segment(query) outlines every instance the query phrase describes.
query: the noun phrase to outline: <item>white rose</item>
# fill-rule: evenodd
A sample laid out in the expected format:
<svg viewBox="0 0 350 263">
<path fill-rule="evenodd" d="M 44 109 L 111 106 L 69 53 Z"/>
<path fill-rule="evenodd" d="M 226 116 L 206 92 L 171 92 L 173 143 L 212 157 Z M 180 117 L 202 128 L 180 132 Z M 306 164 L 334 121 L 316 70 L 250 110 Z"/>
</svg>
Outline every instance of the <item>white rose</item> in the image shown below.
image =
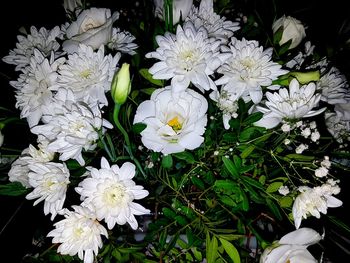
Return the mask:
<svg viewBox="0 0 350 263">
<path fill-rule="evenodd" d="M 306 36 L 305 29 L 302 23 L 298 20 L 290 16 L 285 17 L 287 16 L 284 15 L 273 23 L 272 27 L 273 33 L 276 33 L 282 26 L 283 33 L 278 45 L 282 45 L 290 40 L 292 41 L 289 47 L 289 49 L 296 48 L 294 47 L 298 46 L 305 36 Z"/>
<path fill-rule="evenodd" d="M 180 17 L 181 18 L 183 22 L 188 15 L 191 9 L 193 2 L 193 0 L 173 0 L 173 23 L 174 25 L 180 21 Z M 164 16 L 163 12 L 164 6 L 164 0 L 154 0 L 155 10 L 155 15 L 164 20 Z"/>
<path fill-rule="evenodd" d="M 276 263 L 295 262 L 312 263 L 316 263 L 317 261 L 313 256 L 307 249 L 308 246 L 315 244 L 321 240 L 321 236 L 314 230 L 310 228 L 301 228 L 291 232 L 282 237 L 278 242 L 265 250 L 260 259 L 260 263 Z"/>
<path fill-rule="evenodd" d="M 102 45 L 107 44 L 110 40 L 112 36 L 112 26 L 114 21 L 118 19 L 120 13 L 114 12 L 112 16 L 110 9 L 102 8 L 92 8 L 83 11 L 78 16 L 76 21 L 72 22 L 67 29 L 66 34 L 67 39 L 63 43 L 63 49 L 70 54 L 76 52 L 80 43 L 90 46 L 94 49 L 98 49 Z"/>
</svg>

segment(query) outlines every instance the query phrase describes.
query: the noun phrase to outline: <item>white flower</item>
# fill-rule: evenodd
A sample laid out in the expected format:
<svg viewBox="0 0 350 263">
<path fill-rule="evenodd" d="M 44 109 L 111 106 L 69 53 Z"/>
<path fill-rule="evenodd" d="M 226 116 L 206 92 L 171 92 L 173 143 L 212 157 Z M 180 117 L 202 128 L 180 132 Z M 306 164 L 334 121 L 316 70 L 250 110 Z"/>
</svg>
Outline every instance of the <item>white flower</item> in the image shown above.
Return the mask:
<svg viewBox="0 0 350 263">
<path fill-rule="evenodd" d="M 230 92 L 230 90 L 226 90 L 224 86 L 219 93 L 219 91 L 214 91 L 209 94 L 210 98 L 216 102 L 218 107 L 222 111 L 223 115 L 223 122 L 225 130 L 230 128 L 229 122 L 231 118 L 235 118 L 239 117 L 237 112 L 239 107 L 238 106 L 238 101 L 237 101 L 234 93 Z"/>
<path fill-rule="evenodd" d="M 232 37 L 228 47 L 223 47 L 222 50 L 230 54 L 230 56 L 218 70 L 218 72 L 224 75 L 214 82 L 218 85 L 224 85 L 225 89 L 233 93 L 237 99 L 242 98 L 246 101 L 252 100 L 255 103 L 259 103 L 262 98 L 262 86 L 267 86 L 271 85 L 273 80 L 277 79 L 281 75 L 287 73 L 287 71 L 281 69 L 281 65 L 271 61 L 272 55 L 272 48 L 265 49 L 264 51 L 262 46 L 259 46 L 258 42 L 254 40 L 249 41 L 243 38 L 241 41 Z"/>
<path fill-rule="evenodd" d="M 154 79 L 171 79 L 171 86 L 175 92 L 179 92 L 185 90 L 191 83 L 202 91 L 211 89 L 216 90 L 216 85 L 210 77 L 221 64 L 227 54 L 220 54 L 219 49 L 220 41 L 215 41 L 212 39 L 208 38 L 207 31 L 202 27 L 197 30 L 194 26 L 192 22 L 188 21 L 182 27 L 178 25 L 175 35 L 166 31 L 165 36 L 157 36 L 156 40 L 159 46 L 156 51 L 145 54 L 147 58 L 155 58 L 161 60 L 153 65 L 149 70 Z"/>
<path fill-rule="evenodd" d="M 172 94 L 171 87 L 169 87 L 155 90 L 151 96 L 150 100 L 145 101 L 140 104 L 136 112 L 134 119 L 134 123 L 143 122 L 148 126 L 141 132 L 141 140 L 145 147 L 154 151 L 166 154 L 181 152 L 187 149 L 192 150 L 200 146 L 204 140 L 203 135 L 207 121 L 207 113 L 208 104 L 204 96 L 189 89 L 175 95 Z"/>
<path fill-rule="evenodd" d="M 0 148 L 3 144 L 4 140 L 4 136 L 2 132 L 1 131 L 0 129 Z"/>
<path fill-rule="evenodd" d="M 134 40 L 135 42 L 135 38 L 130 32 L 126 31 L 122 31 L 118 28 L 113 28 L 111 40 L 108 43 L 108 47 L 113 50 L 114 50 L 131 55 L 135 55 L 136 53 L 134 50 L 138 48 L 138 44 L 133 43 Z"/>
<path fill-rule="evenodd" d="M 98 254 L 98 249 L 102 247 L 103 244 L 101 235 L 108 237 L 107 230 L 97 221 L 94 213 L 85 208 L 77 206 L 72 206 L 75 211 L 64 210 L 65 219 L 62 220 L 54 224 L 55 229 L 49 232 L 47 236 L 49 237 L 53 237 L 52 242 L 55 243 L 61 243 L 58 247 L 57 252 L 66 255 L 74 256 L 78 253 L 78 257 L 86 263 L 94 263 L 94 256 Z"/>
<path fill-rule="evenodd" d="M 293 263 L 316 263 L 318 262 L 307 249 L 308 246 L 315 244 L 321 240 L 321 236 L 314 230 L 310 228 L 300 228 L 289 233 L 285 235 L 278 241 L 271 246 L 265 249 L 260 259 L 259 263 L 284 263 L 288 262 Z"/>
<path fill-rule="evenodd" d="M 282 185 L 278 190 L 279 193 L 284 196 L 288 194 L 290 191 L 288 187 L 289 186 L 286 186 Z"/>
<path fill-rule="evenodd" d="M 299 45 L 299 44 L 303 39 L 306 36 L 305 29 L 302 23 L 297 19 L 293 17 L 284 15 L 278 19 L 273 23 L 272 28 L 273 32 L 275 33 L 280 29 L 282 29 L 282 36 L 279 42 L 279 45 L 282 45 L 286 43 L 291 40 L 291 45 L 290 43 L 289 49 L 292 49 Z"/>
<path fill-rule="evenodd" d="M 292 59 L 285 64 L 285 67 L 290 69 L 294 68 L 298 70 L 299 70 L 306 59 L 313 54 L 315 47 L 313 44 L 312 46 L 310 41 L 306 41 L 304 47 L 304 53 L 300 52 Z"/>
<path fill-rule="evenodd" d="M 72 90 L 77 100 L 88 102 L 98 102 L 101 106 L 109 104 L 108 103 L 105 93 L 109 91 L 114 73 L 117 69 L 117 64 L 119 61 L 121 54 L 117 53 L 114 57 L 110 54 L 105 56 L 105 51 L 104 46 L 100 47 L 96 53 L 91 47 L 81 44 L 77 49 L 76 53 L 69 55 L 66 63 L 60 66 L 58 72 L 60 75 L 56 86 L 52 87 L 52 90 L 56 90 L 61 87 L 68 88 Z"/>
<path fill-rule="evenodd" d="M 36 163 L 30 163 L 29 166 L 30 171 L 28 175 L 29 179 L 29 184 L 35 189 L 25 197 L 29 200 L 37 199 L 34 203 L 34 205 L 38 204 L 39 202 L 44 201 L 44 214 L 46 215 L 50 213 L 52 221 L 59 211 L 62 209 L 66 197 L 67 185 L 70 183 L 69 178 L 70 174 L 68 169 L 65 163 L 56 163 L 52 162 L 40 163 Z"/>
<path fill-rule="evenodd" d="M 173 25 L 174 25 L 181 21 L 184 21 L 187 16 L 189 13 L 193 3 L 193 0 L 173 0 L 172 3 L 173 7 L 172 5 Z M 154 12 L 155 16 L 156 16 L 164 20 L 165 20 L 164 15 L 164 0 L 153 0 L 155 6 L 155 10 Z"/>
<path fill-rule="evenodd" d="M 295 150 L 295 151 L 297 154 L 301 154 L 304 150 L 308 149 L 308 145 L 302 144 L 300 144 Z"/>
<path fill-rule="evenodd" d="M 320 80 L 316 82 L 317 89 L 321 91 L 322 97 L 321 95 L 321 100 L 331 104 L 346 103 L 350 102 L 350 92 L 349 85 L 347 81 L 345 76 L 336 68 L 332 67 L 327 73 L 321 76 Z"/>
<path fill-rule="evenodd" d="M 321 166 L 327 168 L 328 170 L 331 166 L 331 162 L 329 161 L 329 157 L 328 156 L 324 156 L 324 160 L 321 162 Z"/>
<path fill-rule="evenodd" d="M 188 20 L 192 21 L 197 29 L 203 26 L 207 29 L 209 37 L 214 37 L 212 38 L 219 39 L 224 43 L 228 42 L 229 39 L 233 36 L 234 32 L 240 29 L 239 23 L 230 21 L 225 18 L 220 16 L 214 12 L 213 0 L 203 0 L 200 2 L 199 9 L 193 6 L 186 20 L 187 22 Z"/>
<path fill-rule="evenodd" d="M 347 141 L 350 141 L 350 108 L 349 103 L 345 104 L 336 104 L 334 108 L 335 112 L 326 112 L 325 117 L 326 125 L 328 130 L 335 139 L 341 144 Z"/>
<path fill-rule="evenodd" d="M 285 123 L 281 126 L 281 130 L 286 133 L 290 131 L 291 131 L 292 128 L 290 124 L 289 123 Z"/>
<path fill-rule="evenodd" d="M 304 129 L 302 129 L 301 134 L 304 138 L 308 138 L 311 134 L 311 129 L 307 127 Z"/>
<path fill-rule="evenodd" d="M 266 95 L 268 101 L 265 103 L 268 108 L 257 106 L 258 110 L 264 113 L 264 117 L 255 123 L 257 126 L 261 126 L 270 129 L 276 127 L 279 123 L 283 121 L 288 122 L 293 122 L 299 119 L 314 116 L 319 114 L 323 112 L 326 108 L 322 108 L 317 110 L 312 109 L 318 105 L 321 95 L 319 94 L 314 95 L 316 88 L 315 83 L 310 83 L 307 85 L 300 86 L 299 82 L 294 78 L 289 85 L 289 93 L 286 88 L 282 88 L 277 92 L 273 93 L 267 92 Z"/>
<path fill-rule="evenodd" d="M 311 133 L 311 140 L 314 142 L 318 141 L 320 138 L 320 133 L 317 131 L 315 131 Z"/>
<path fill-rule="evenodd" d="M 55 38 L 59 38 L 61 31 L 59 27 L 57 26 L 51 30 L 48 30 L 42 27 L 38 32 L 37 27 L 31 26 L 30 32 L 27 36 L 17 35 L 18 43 L 16 43 L 16 48 L 10 51 L 9 55 L 4 57 L 3 61 L 7 63 L 16 65 L 15 71 L 20 70 L 28 65 L 29 65 L 31 56 L 34 54 L 34 50 L 37 49 L 44 54 L 45 57 L 49 56 L 53 51 L 56 58 L 62 53 L 57 51 L 60 47 L 60 45 Z"/>
<path fill-rule="evenodd" d="M 105 127 L 111 128 L 113 126 L 101 117 L 101 112 L 97 106 L 93 104 L 88 105 L 81 102 L 75 102 L 73 94 L 69 90 L 61 89 L 57 95 L 56 103 L 53 103 L 50 110 L 55 114 L 53 115 L 49 113 L 43 117 L 44 124 L 35 126 L 31 130 L 32 133 L 45 136 L 50 142 L 47 148 L 51 151 L 60 153 L 60 160 L 65 161 L 69 159 L 73 159 L 77 160 L 79 164 L 83 166 L 85 162 L 82 156 L 82 150 L 88 151 L 96 149 L 98 138 L 99 138 L 98 131 Z"/>
<path fill-rule="evenodd" d="M 112 36 L 112 26 L 114 22 L 118 19 L 120 13 L 115 12 L 111 15 L 111 10 L 106 8 L 96 8 L 92 7 L 94 8 L 87 9 L 81 12 L 78 16 L 76 21 L 72 22 L 66 30 L 66 35 L 67 39 L 63 43 L 63 49 L 70 54 L 71 54 L 77 51 L 79 44 L 84 44 L 93 48 L 94 49 L 99 49 L 102 45 L 106 45 L 110 40 Z"/>
<path fill-rule="evenodd" d="M 300 227 L 301 221 L 311 215 L 317 218 L 320 218 L 320 213 L 327 214 L 327 207 L 338 207 L 342 205 L 342 201 L 341 201 L 333 196 L 332 195 L 337 193 L 338 186 L 333 186 L 329 184 L 326 184 L 321 186 L 312 188 L 305 186 L 299 188 L 300 194 L 296 198 L 293 204 L 292 210 L 295 226 L 297 229 Z"/>
<path fill-rule="evenodd" d="M 83 9 L 83 5 L 81 0 L 64 0 L 63 2 L 63 6 L 65 10 L 66 14 L 70 15 L 73 14 L 78 15 L 81 10 Z"/>
<path fill-rule="evenodd" d="M 328 169 L 324 167 L 320 167 L 316 169 L 315 172 L 315 176 L 321 178 L 327 176 L 328 172 Z"/>
<path fill-rule="evenodd" d="M 38 149 L 31 145 L 27 148 L 23 150 L 20 156 L 11 164 L 11 168 L 8 173 L 9 181 L 14 182 L 20 182 L 24 187 L 29 188 L 31 187 L 29 180 L 28 174 L 30 170 L 29 164 L 42 163 L 51 161 L 54 157 L 54 153 L 47 150 L 47 141 L 41 140 L 38 145 Z"/>
<path fill-rule="evenodd" d="M 17 81 L 10 81 L 11 85 L 16 88 L 16 107 L 21 110 L 20 118 L 26 118 L 30 128 L 38 124 L 43 114 L 43 107 L 51 102 L 53 95 L 50 88 L 55 85 L 58 78 L 57 68 L 66 60 L 62 58 L 55 60 L 53 51 L 49 60 L 45 58 L 44 54 L 37 49 L 34 49 L 34 54 L 30 58 L 30 64 L 22 70 L 23 72 Z"/>
<path fill-rule="evenodd" d="M 88 167 L 91 173 L 89 177 L 83 180 L 75 189 L 80 194 L 83 201 L 82 206 L 87 206 L 93 211 L 94 211 L 98 220 L 104 219 L 107 224 L 109 229 L 112 229 L 116 224 L 123 225 L 128 222 L 133 229 L 136 230 L 138 225 L 135 215 L 149 214 L 150 210 L 146 209 L 139 204 L 134 202 L 134 200 L 138 200 L 148 196 L 149 192 L 143 189 L 143 186 L 137 185 L 135 183 L 132 179 L 135 175 L 135 165 L 129 162 L 124 163 L 121 167 L 114 165 L 110 166 L 107 160 L 103 156 L 101 159 L 101 169 L 92 168 Z"/>
</svg>

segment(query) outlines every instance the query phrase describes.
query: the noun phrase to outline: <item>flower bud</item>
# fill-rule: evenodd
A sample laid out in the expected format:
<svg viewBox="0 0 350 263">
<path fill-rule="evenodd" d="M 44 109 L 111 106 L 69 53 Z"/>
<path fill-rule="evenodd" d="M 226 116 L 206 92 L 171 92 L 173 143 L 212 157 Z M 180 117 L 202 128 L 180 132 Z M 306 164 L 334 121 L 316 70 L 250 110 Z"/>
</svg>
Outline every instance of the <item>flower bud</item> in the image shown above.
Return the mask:
<svg viewBox="0 0 350 263">
<path fill-rule="evenodd" d="M 191 9 L 193 2 L 193 0 L 173 0 L 172 4 L 173 6 L 173 11 L 172 9 L 173 15 L 173 25 L 174 25 L 179 22 L 180 22 L 180 17 L 183 21 L 187 17 Z M 164 20 L 164 0 L 154 0 L 155 10 L 155 15 Z"/>
<path fill-rule="evenodd" d="M 272 28 L 274 35 L 281 27 L 283 31 L 279 44 L 280 46 L 286 43 L 291 39 L 291 43 L 288 49 L 292 49 L 299 45 L 300 43 L 306 35 L 304 26 L 303 25 L 300 21 L 290 16 L 283 16 L 277 20 L 273 23 Z"/>
<path fill-rule="evenodd" d="M 304 72 L 291 72 L 290 75 L 294 77 L 298 80 L 299 83 L 303 85 L 313 81 L 318 81 L 320 78 L 320 73 L 317 69 L 316 71 Z"/>
<path fill-rule="evenodd" d="M 118 71 L 114 74 L 111 86 L 111 94 L 113 99 L 116 104 L 120 104 L 120 105 L 124 104 L 130 92 L 131 86 L 130 75 L 129 66 L 131 66 L 127 63 L 123 63 L 123 64 L 119 71 Z"/>
</svg>

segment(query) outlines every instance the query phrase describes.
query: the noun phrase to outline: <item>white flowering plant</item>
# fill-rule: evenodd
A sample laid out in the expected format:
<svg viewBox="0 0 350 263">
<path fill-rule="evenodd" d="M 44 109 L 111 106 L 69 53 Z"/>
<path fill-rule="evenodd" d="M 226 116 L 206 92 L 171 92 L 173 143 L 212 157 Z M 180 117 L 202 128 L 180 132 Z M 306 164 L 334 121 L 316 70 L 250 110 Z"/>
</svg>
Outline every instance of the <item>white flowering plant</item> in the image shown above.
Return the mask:
<svg viewBox="0 0 350 263">
<path fill-rule="evenodd" d="M 1 60 L 15 72 L 8 82 L 14 104 L 1 106 L 0 131 L 1 176 L 0 195 L 21 197 L 35 206 L 42 206 L 48 227 L 42 227 L 39 244 L 32 248 L 34 252 L 23 255 L 24 262 L 235 262 L 333 262 L 337 252 L 329 252 L 326 246 L 332 244 L 342 253 L 348 253 L 350 230 L 341 212 L 347 204 L 342 189 L 350 168 L 350 89 L 346 74 L 339 70 L 329 56 L 313 45 L 305 22 L 285 14 L 266 20 L 235 2 L 222 0 L 136 2 L 133 7 L 103 6 L 80 0 L 66 0 L 62 4 L 66 20 L 52 28 L 31 26 L 28 31 L 22 30 L 14 46 Z M 14 129 L 27 130 L 24 147 L 11 137 Z"/>
</svg>

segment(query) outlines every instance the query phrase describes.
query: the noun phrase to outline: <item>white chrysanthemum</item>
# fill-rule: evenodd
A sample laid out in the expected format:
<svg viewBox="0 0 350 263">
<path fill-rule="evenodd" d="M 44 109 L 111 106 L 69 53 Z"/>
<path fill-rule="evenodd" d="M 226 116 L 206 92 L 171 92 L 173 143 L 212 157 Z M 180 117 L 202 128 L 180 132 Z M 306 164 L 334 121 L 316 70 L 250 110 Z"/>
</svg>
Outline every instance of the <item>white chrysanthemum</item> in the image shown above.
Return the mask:
<svg viewBox="0 0 350 263">
<path fill-rule="evenodd" d="M 135 165 L 131 163 L 127 162 L 120 167 L 117 165 L 110 166 L 107 160 L 102 156 L 101 163 L 101 169 L 89 168 L 91 172 L 90 176 L 82 181 L 75 189 L 80 194 L 83 201 L 82 206 L 86 206 L 96 213 L 96 216 L 98 220 L 104 219 L 110 230 L 117 224 L 122 225 L 129 223 L 133 230 L 137 229 L 138 225 L 135 215 L 149 214 L 150 210 L 146 209 L 139 204 L 134 202 L 134 200 L 138 200 L 148 196 L 149 192 L 139 185 L 136 185 L 132 179 L 135 174 Z"/>
<path fill-rule="evenodd" d="M 54 157 L 54 153 L 47 150 L 48 141 L 41 140 L 38 145 L 38 149 L 31 145 L 30 144 L 28 148 L 24 149 L 18 159 L 17 159 L 12 163 L 11 168 L 8 173 L 9 181 L 14 182 L 20 182 L 24 187 L 28 188 L 32 187 L 29 182 L 28 174 L 30 170 L 29 168 L 29 164 L 33 164 L 42 162 L 42 163 L 51 161 Z"/>
<path fill-rule="evenodd" d="M 31 26 L 30 33 L 25 36 L 19 35 L 17 37 L 18 41 L 16 44 L 16 48 L 10 51 L 9 55 L 5 56 L 2 60 L 7 63 L 16 65 L 15 71 L 17 71 L 27 66 L 30 62 L 30 58 L 34 53 L 34 49 L 37 49 L 44 54 L 45 57 L 49 56 L 53 51 L 56 58 L 62 53 L 58 51 L 61 45 L 56 40 L 61 34 L 61 29 L 57 26 L 51 30 L 48 30 L 42 27 L 39 31 L 35 26 Z"/>
<path fill-rule="evenodd" d="M 214 12 L 213 0 L 202 0 L 200 3 L 199 8 L 192 6 L 190 13 L 186 19 L 186 21 L 192 21 L 197 29 L 201 27 L 201 26 L 205 27 L 208 32 L 209 37 L 212 37 L 216 39 L 220 39 L 223 43 L 227 43 L 229 39 L 233 36 L 234 32 L 240 29 L 239 23 L 230 21 L 225 18 L 220 16 Z"/>
<path fill-rule="evenodd" d="M 64 202 L 66 197 L 67 185 L 70 183 L 69 178 L 70 174 L 68 169 L 65 163 L 45 162 L 47 163 L 30 163 L 29 166 L 30 171 L 28 175 L 29 179 L 29 184 L 35 189 L 25 197 L 29 200 L 37 199 L 34 203 L 36 206 L 39 202 L 44 201 L 44 215 L 51 214 L 51 220 L 53 220 L 57 214 L 63 207 Z"/>
<path fill-rule="evenodd" d="M 332 196 L 339 193 L 339 187 L 331 185 L 326 183 L 324 185 L 312 188 L 305 186 L 299 188 L 300 194 L 296 198 L 293 204 L 292 210 L 295 226 L 298 229 L 300 226 L 302 219 L 306 219 L 310 215 L 320 219 L 321 214 L 319 213 L 327 214 L 327 207 L 338 207 L 342 205 L 342 201 Z"/>
<path fill-rule="evenodd" d="M 96 148 L 99 136 L 98 131 L 106 127 L 110 128 L 113 126 L 107 121 L 102 119 L 101 112 L 97 105 L 90 104 L 90 105 L 80 102 L 75 102 L 73 94 L 70 91 L 63 89 L 57 93 L 58 98 L 54 104 L 53 102 L 51 112 L 55 113 L 42 116 L 44 124 L 35 126 L 31 130 L 32 133 L 45 136 L 50 142 L 47 148 L 51 151 L 60 153 L 60 160 L 65 161 L 69 159 L 73 159 L 77 160 L 79 164 L 83 166 L 85 162 L 82 156 L 82 150 L 88 151 L 93 150 Z"/>
<path fill-rule="evenodd" d="M 315 94 L 316 86 L 313 82 L 306 85 L 300 86 L 299 82 L 295 79 L 292 79 L 289 85 L 289 92 L 286 88 L 282 88 L 277 92 L 273 93 L 267 92 L 266 95 L 268 101 L 265 102 L 267 108 L 257 106 L 257 110 L 263 112 L 264 114 L 263 118 L 256 122 L 256 125 L 270 129 L 275 127 L 283 121 L 286 122 L 294 122 L 299 119 L 317 115 L 323 112 L 326 108 L 322 108 L 314 111 L 313 108 L 317 107 L 321 96 L 320 94 Z"/>
<path fill-rule="evenodd" d="M 165 154 L 181 152 L 187 149 L 192 150 L 199 147 L 204 140 L 203 136 L 207 122 L 207 117 L 206 113 L 208 108 L 208 104 L 204 96 L 190 89 L 188 89 L 180 93 L 173 94 L 170 86 L 162 89 L 157 89 L 151 96 L 150 100 L 145 101 L 140 104 L 136 112 L 134 119 L 134 123 L 142 122 L 148 126 L 141 132 L 142 142 L 148 149 Z"/>
<path fill-rule="evenodd" d="M 326 124 L 328 130 L 335 139 L 340 143 L 345 145 L 346 142 L 350 142 L 350 105 L 349 103 L 346 103 L 342 104 L 336 104 L 334 108 L 335 112 L 326 112 L 325 116 L 325 120 Z"/>
<path fill-rule="evenodd" d="M 175 92 L 179 92 L 185 90 L 191 83 L 202 91 L 211 89 L 216 91 L 216 85 L 210 77 L 221 64 L 226 57 L 226 54 L 220 54 L 219 49 L 220 41 L 216 41 L 208 37 L 206 29 L 202 27 L 197 30 L 194 26 L 192 22 L 188 21 L 182 27 L 178 24 L 176 35 L 166 32 L 164 36 L 157 36 L 156 40 L 159 46 L 156 51 L 145 54 L 147 58 L 155 58 L 161 61 L 156 63 L 149 69 L 154 79 L 171 79 L 171 86 Z"/>
<path fill-rule="evenodd" d="M 320 78 L 320 80 L 316 82 L 317 89 L 321 91 L 322 97 L 321 95 L 321 100 L 331 104 L 345 103 L 350 102 L 350 90 L 345 76 L 336 68 L 332 67 L 329 71 Z"/>
<path fill-rule="evenodd" d="M 222 112 L 223 116 L 223 122 L 225 130 L 230 128 L 229 122 L 231 118 L 235 118 L 239 117 L 237 112 L 239 108 L 237 99 L 234 93 L 230 90 L 226 90 L 224 86 L 221 91 L 214 91 L 209 95 L 211 99 L 215 101 L 217 105 Z"/>
<path fill-rule="evenodd" d="M 285 67 L 289 69 L 295 68 L 293 69 L 299 70 L 305 61 L 309 57 L 313 54 L 315 47 L 313 44 L 312 46 L 310 41 L 306 41 L 308 42 L 305 42 L 304 50 L 304 54 L 303 52 L 299 52 L 296 56 L 285 64 Z"/>
<path fill-rule="evenodd" d="M 130 32 L 126 31 L 122 31 L 118 28 L 113 28 L 112 35 L 110 42 L 108 43 L 108 47 L 113 50 L 114 50 L 131 55 L 135 55 L 136 54 L 135 50 L 136 48 L 137 50 L 138 46 L 135 42 L 134 44 L 135 38 Z"/>
<path fill-rule="evenodd" d="M 68 88 L 72 90 L 77 100 L 81 100 L 91 102 L 97 102 L 102 105 L 107 105 L 108 103 L 105 93 L 110 90 L 111 83 L 114 73 L 117 69 L 117 64 L 120 58 L 120 53 L 117 53 L 114 57 L 111 55 L 105 55 L 104 46 L 102 45 L 95 53 L 90 46 L 80 44 L 76 53 L 69 55 L 66 64 L 60 66 L 58 72 L 60 74 L 58 80 L 57 85 L 51 88 L 52 90 L 56 90 L 61 87 Z"/>
<path fill-rule="evenodd" d="M 243 98 L 246 102 L 251 100 L 256 104 L 260 102 L 263 95 L 262 90 L 262 86 L 270 86 L 273 80 L 277 79 L 281 75 L 282 75 L 288 72 L 282 69 L 280 64 L 271 61 L 272 55 L 272 48 L 265 49 L 264 51 L 262 46 L 259 46 L 258 42 L 254 40 L 249 41 L 243 38 L 241 41 L 234 38 L 232 38 L 228 47 L 223 47 L 223 51 L 230 53 L 230 56 L 218 70 L 223 76 L 214 82 L 218 85 L 224 85 L 225 89 L 230 91 L 230 93 L 235 94 L 236 99 Z"/>
<path fill-rule="evenodd" d="M 34 54 L 30 58 L 30 64 L 22 70 L 23 72 L 17 81 L 11 81 L 10 84 L 17 89 L 16 92 L 16 107 L 21 110 L 21 118 L 26 118 L 30 127 L 38 124 L 43 113 L 43 107 L 51 102 L 53 95 L 50 89 L 53 85 L 56 85 L 57 77 L 58 77 L 57 70 L 58 66 L 64 63 L 65 59 L 62 58 L 55 60 L 53 51 L 49 60 L 45 58 L 44 54 L 37 49 L 34 49 Z"/>
<path fill-rule="evenodd" d="M 53 237 L 52 242 L 61 244 L 58 247 L 57 252 L 61 254 L 73 256 L 78 254 L 78 257 L 86 263 L 94 263 L 94 256 L 98 254 L 98 251 L 103 245 L 101 234 L 108 238 L 107 230 L 96 220 L 95 214 L 86 208 L 75 206 L 71 206 L 75 210 L 70 212 L 67 208 L 63 212 L 65 217 L 66 218 L 54 224 L 55 229 L 49 232 L 47 236 L 49 237 Z"/>
</svg>

